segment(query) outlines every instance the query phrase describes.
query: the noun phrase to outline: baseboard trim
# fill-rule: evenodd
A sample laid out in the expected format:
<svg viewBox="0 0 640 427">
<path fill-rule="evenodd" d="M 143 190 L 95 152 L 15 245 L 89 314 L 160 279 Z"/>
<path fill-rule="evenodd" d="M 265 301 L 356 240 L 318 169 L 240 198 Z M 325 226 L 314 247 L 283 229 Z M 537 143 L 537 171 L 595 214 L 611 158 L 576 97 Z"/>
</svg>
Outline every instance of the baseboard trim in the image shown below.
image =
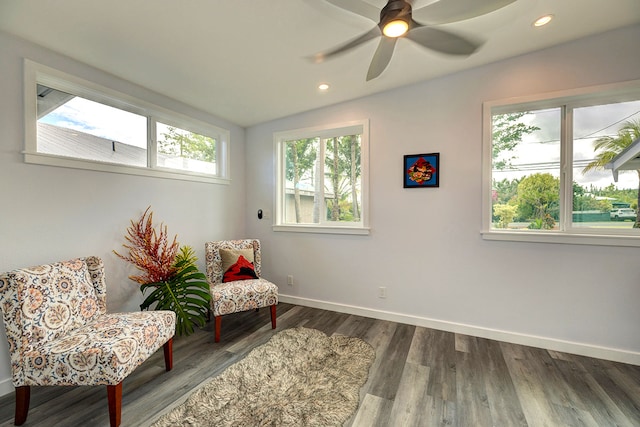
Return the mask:
<svg viewBox="0 0 640 427">
<path fill-rule="evenodd" d="M 279 294 L 279 300 L 288 303 L 366 317 L 402 323 L 484 338 L 540 348 L 567 353 L 636 365 L 640 365 L 640 353 L 623 350 L 549 338 L 475 326 L 471 325 L 433 319 L 393 312 L 378 310 L 362 307 Z"/>
<path fill-rule="evenodd" d="M 4 380 L 0 381 L 0 396 L 3 396 L 13 392 L 14 390 L 14 386 L 13 386 L 11 378 L 9 378 Z"/>
</svg>

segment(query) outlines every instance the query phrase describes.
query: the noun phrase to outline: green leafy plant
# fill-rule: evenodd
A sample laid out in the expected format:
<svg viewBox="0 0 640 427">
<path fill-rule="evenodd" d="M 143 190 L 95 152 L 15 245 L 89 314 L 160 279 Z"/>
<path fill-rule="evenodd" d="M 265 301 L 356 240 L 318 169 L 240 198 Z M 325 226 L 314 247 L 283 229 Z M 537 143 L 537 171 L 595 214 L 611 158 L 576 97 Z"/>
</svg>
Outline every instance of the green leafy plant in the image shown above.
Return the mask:
<svg viewBox="0 0 640 427">
<path fill-rule="evenodd" d="M 170 243 L 167 234 L 167 227 L 161 223 L 158 232 L 153 226 L 153 214 L 149 206 L 137 222 L 132 221 L 125 238 L 129 244 L 122 244 L 129 252 L 127 256 L 112 251 L 120 258 L 132 264 L 145 274 L 128 276 L 130 279 L 138 283 L 143 294 L 150 292 L 140 306 L 141 310 L 153 308 L 157 310 L 173 310 L 176 314 L 176 334 L 181 335 L 189 335 L 194 332 L 194 325 L 205 326 L 210 300 L 209 286 L 205 275 L 197 269 L 195 251 L 189 246 L 179 247 L 176 235 Z"/>
<path fill-rule="evenodd" d="M 555 224 L 555 220 L 547 213 L 544 218 L 534 218 L 529 225 L 527 229 L 541 229 L 550 230 L 554 228 Z"/>
</svg>

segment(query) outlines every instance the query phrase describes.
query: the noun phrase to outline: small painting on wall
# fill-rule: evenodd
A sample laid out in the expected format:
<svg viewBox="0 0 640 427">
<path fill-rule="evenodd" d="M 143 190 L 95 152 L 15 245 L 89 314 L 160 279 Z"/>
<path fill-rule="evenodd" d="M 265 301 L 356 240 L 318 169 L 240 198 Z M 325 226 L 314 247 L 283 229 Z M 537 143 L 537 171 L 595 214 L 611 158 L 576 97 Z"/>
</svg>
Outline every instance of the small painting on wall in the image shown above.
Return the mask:
<svg viewBox="0 0 640 427">
<path fill-rule="evenodd" d="M 439 153 L 430 153 L 426 154 L 419 154 L 405 155 L 403 165 L 403 178 L 404 188 L 418 188 L 439 187 L 439 178 L 440 172 L 439 157 Z"/>
</svg>

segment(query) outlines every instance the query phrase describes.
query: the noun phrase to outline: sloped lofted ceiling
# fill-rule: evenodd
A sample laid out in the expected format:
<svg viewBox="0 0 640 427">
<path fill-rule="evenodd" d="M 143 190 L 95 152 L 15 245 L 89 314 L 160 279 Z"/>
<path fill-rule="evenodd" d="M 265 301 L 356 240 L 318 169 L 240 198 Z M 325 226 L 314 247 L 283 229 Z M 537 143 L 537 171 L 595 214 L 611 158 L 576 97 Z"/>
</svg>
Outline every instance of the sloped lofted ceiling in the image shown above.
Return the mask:
<svg viewBox="0 0 640 427">
<path fill-rule="evenodd" d="M 0 0 L 0 30 L 20 37 L 245 127 L 274 119 L 444 75 L 594 34 L 640 22 L 640 0 L 520 0 L 489 14 L 439 27 L 484 40 L 481 49 L 469 57 L 452 57 L 424 49 L 407 40 L 399 40 L 388 68 L 377 78 L 368 82 L 364 80 L 378 40 L 373 40 L 336 58 L 317 65 L 309 59 L 313 54 L 331 48 L 372 28 L 375 23 L 320 0 L 153 0 L 121 0 L 99 1 L 73 0 Z M 532 21 L 549 12 L 556 17 L 547 27 L 533 28 Z M 414 11 L 434 0 L 412 0 Z M 316 87 L 322 82 L 329 83 L 330 89 L 322 94 Z M 379 9 L 387 0 L 365 0 Z"/>
</svg>

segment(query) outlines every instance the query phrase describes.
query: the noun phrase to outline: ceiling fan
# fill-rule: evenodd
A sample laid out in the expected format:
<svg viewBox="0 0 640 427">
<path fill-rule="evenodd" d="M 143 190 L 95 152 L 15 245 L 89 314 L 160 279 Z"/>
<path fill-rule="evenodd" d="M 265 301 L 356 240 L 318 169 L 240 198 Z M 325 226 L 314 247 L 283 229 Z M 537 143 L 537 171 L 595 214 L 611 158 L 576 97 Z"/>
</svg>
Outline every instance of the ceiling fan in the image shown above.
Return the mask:
<svg viewBox="0 0 640 427">
<path fill-rule="evenodd" d="M 378 36 L 382 36 L 373 57 L 366 77 L 367 81 L 374 79 L 384 71 L 390 61 L 398 38 L 403 37 L 417 43 L 422 46 L 445 54 L 466 56 L 475 52 L 482 44 L 464 37 L 442 29 L 433 28 L 433 25 L 455 22 L 476 17 L 499 9 L 517 0 L 444 0 L 436 1 L 412 12 L 411 0 L 388 0 L 387 4 L 380 10 L 364 0 L 325 0 L 329 3 L 348 11 L 375 21 L 377 25 L 364 34 L 334 48 L 314 55 L 313 60 L 318 63 L 352 49 Z M 428 24 L 419 23 L 412 18 L 414 13 L 423 17 Z"/>
</svg>

